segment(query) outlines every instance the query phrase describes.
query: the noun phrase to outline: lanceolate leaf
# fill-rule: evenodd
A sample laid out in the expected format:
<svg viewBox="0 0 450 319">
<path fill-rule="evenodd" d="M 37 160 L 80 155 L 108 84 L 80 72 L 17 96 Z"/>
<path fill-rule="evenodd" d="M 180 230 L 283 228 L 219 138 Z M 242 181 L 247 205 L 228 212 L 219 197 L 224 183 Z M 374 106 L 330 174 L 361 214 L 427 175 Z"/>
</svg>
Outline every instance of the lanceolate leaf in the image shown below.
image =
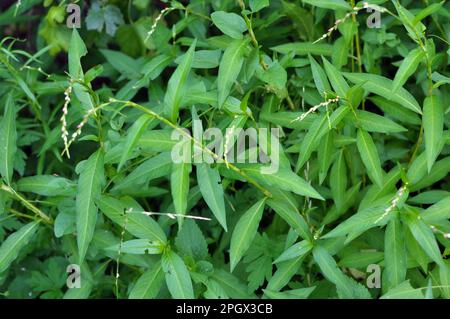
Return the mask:
<svg viewBox="0 0 450 319">
<path fill-rule="evenodd" d="M 408 215 L 409 216 L 405 216 L 405 220 L 412 234 L 418 243 L 429 257 L 439 265 L 443 265 L 443 261 L 438 245 L 431 228 L 422 221 L 416 217 Z"/>
<path fill-rule="evenodd" d="M 103 150 L 100 149 L 89 157 L 89 158 L 78 166 L 79 177 L 77 194 L 76 199 L 76 215 L 77 235 L 78 251 L 80 264 L 83 262 L 90 243 L 92 239 L 94 232 L 97 219 L 97 208 L 95 201 L 101 194 L 101 188 L 104 183 L 104 157 Z"/>
<path fill-rule="evenodd" d="M 161 263 L 159 261 L 156 265 L 152 265 L 152 267 L 142 274 L 137 280 L 134 286 L 129 295 L 129 299 L 150 299 L 155 298 L 158 294 L 160 290 L 164 280 L 164 274 Z"/>
<path fill-rule="evenodd" d="M 223 190 L 220 176 L 217 170 L 212 168 L 204 163 L 197 165 L 197 178 L 199 187 L 203 197 L 209 207 L 214 215 L 225 230 L 227 231 L 226 215 Z"/>
<path fill-rule="evenodd" d="M 393 81 L 387 78 L 377 75 L 373 74 L 357 73 L 344 73 L 344 76 L 348 78 L 351 81 L 356 84 L 362 84 L 364 89 L 370 92 L 381 96 L 386 97 L 402 106 L 415 112 L 421 114 L 422 112 L 418 103 L 416 100 L 409 92 L 402 88 L 399 88 L 395 94 L 392 94 L 391 90 L 393 86 Z"/>
<path fill-rule="evenodd" d="M 182 98 L 185 93 L 185 86 L 192 64 L 194 56 L 196 44 L 196 41 L 194 41 L 185 55 L 182 62 L 178 66 L 175 71 L 172 75 L 169 81 L 167 86 L 167 90 L 164 97 L 165 111 L 165 115 L 173 122 L 177 121 L 180 106 Z"/>
<path fill-rule="evenodd" d="M 39 222 L 31 222 L 12 234 L 1 244 L 0 249 L 0 273 L 3 273 L 18 256 L 22 248 L 24 248 L 35 233 L 38 227 Z"/>
<path fill-rule="evenodd" d="M 350 10 L 351 8 L 349 4 L 343 0 L 302 0 L 302 2 L 315 6 L 322 8 L 329 9 L 334 10 L 332 9 L 339 10 Z"/>
<path fill-rule="evenodd" d="M 365 131 L 361 129 L 358 129 L 357 136 L 357 145 L 359 153 L 364 164 L 367 169 L 370 179 L 381 188 L 383 179 L 383 171 L 381 167 L 381 164 L 377 150 L 371 136 Z"/>
<path fill-rule="evenodd" d="M 217 80 L 218 94 L 218 107 L 221 108 L 230 93 L 232 87 L 240 72 L 242 65 L 244 61 L 244 56 L 245 48 L 248 42 L 245 38 L 241 40 L 236 40 L 232 41 L 226 49 L 220 62 Z"/>
<path fill-rule="evenodd" d="M 385 235 L 385 259 L 386 277 L 385 281 L 389 286 L 391 288 L 395 287 L 405 280 L 407 268 L 406 264 L 407 260 L 405 241 L 402 226 L 399 218 L 393 218 L 388 224 Z"/>
<path fill-rule="evenodd" d="M 13 97 L 10 93 L 6 100 L 4 116 L 1 122 L 0 133 L 0 173 L 3 178 L 7 184 L 11 183 L 14 165 L 14 157 L 16 153 L 17 147 L 16 145 L 17 141 L 16 122 L 16 111 Z"/>
<path fill-rule="evenodd" d="M 170 251 L 163 256 L 162 261 L 162 267 L 165 274 L 166 283 L 170 293 L 174 299 L 194 299 L 194 293 L 192 284 L 189 272 L 186 266 L 181 258 L 177 254 L 172 251 Z"/>
<path fill-rule="evenodd" d="M 239 220 L 235 227 L 231 238 L 230 251 L 230 268 L 232 272 L 235 267 L 250 246 L 257 231 L 264 209 L 265 199 L 262 199 L 249 208 Z"/>
<path fill-rule="evenodd" d="M 427 160 L 427 164 L 428 172 L 430 172 L 433 165 L 440 151 L 441 142 L 443 137 L 444 117 L 444 112 L 442 104 L 440 99 L 437 95 L 433 95 L 426 98 L 424 102 L 423 120 L 424 134 L 426 156 Z"/>
<path fill-rule="evenodd" d="M 322 58 L 327 76 L 335 92 L 342 97 L 345 97 L 347 94 L 348 89 L 349 91 L 349 86 L 340 72 L 334 65 L 329 62 L 326 58 L 322 57 Z"/>
<path fill-rule="evenodd" d="M 408 53 L 408 54 L 403 61 L 394 78 L 392 91 L 395 95 L 399 88 L 403 86 L 409 77 L 413 74 L 424 57 L 425 53 L 422 48 L 416 48 Z"/>
<path fill-rule="evenodd" d="M 137 143 L 139 139 L 143 133 L 151 119 L 148 115 L 144 114 L 139 117 L 137 121 L 133 123 L 128 132 L 123 150 L 122 151 L 122 155 L 118 167 L 118 171 L 120 171 L 125 162 L 129 158 L 130 154 Z"/>
<path fill-rule="evenodd" d="M 171 191 L 176 214 L 186 214 L 187 203 L 189 190 L 189 177 L 191 169 L 191 164 L 182 162 L 183 163 L 174 163 L 173 166 L 171 176 Z M 182 223 L 182 219 L 179 219 L 180 226 Z"/>
</svg>

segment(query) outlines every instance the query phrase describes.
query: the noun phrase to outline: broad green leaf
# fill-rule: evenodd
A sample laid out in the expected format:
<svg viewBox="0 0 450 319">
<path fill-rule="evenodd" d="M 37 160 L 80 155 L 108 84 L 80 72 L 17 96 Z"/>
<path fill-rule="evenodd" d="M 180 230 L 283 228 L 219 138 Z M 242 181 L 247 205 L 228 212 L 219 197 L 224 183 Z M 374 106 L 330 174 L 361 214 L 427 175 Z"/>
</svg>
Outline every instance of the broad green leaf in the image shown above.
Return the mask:
<svg viewBox="0 0 450 319">
<path fill-rule="evenodd" d="M 418 66 L 423 59 L 425 55 L 425 53 L 422 48 L 417 48 L 407 53 L 409 54 L 405 57 L 396 74 L 393 82 L 392 93 L 395 94 L 399 88 L 403 86 L 411 75 L 415 72 Z"/>
<path fill-rule="evenodd" d="M 343 272 L 339 269 L 334 259 L 325 248 L 317 244 L 313 249 L 313 257 L 315 261 L 319 267 L 323 275 L 330 281 L 335 284 L 337 288 L 343 292 L 347 296 L 353 295 L 353 290 L 350 284 L 349 278 L 345 276 Z"/>
<path fill-rule="evenodd" d="M 296 258 L 282 262 L 277 265 L 277 270 L 269 281 L 266 289 L 277 292 L 287 285 L 292 277 L 296 274 L 304 258 L 305 257 L 301 256 Z"/>
<path fill-rule="evenodd" d="M 330 92 L 331 90 L 327 77 L 324 70 L 322 68 L 317 62 L 311 55 L 309 55 L 309 59 L 313 76 L 314 82 L 316 86 L 317 89 L 322 96 L 326 96 L 326 92 Z"/>
<path fill-rule="evenodd" d="M 244 54 L 248 41 L 244 39 L 240 40 L 233 40 L 226 48 L 220 63 L 219 68 L 217 80 L 218 96 L 218 108 L 222 108 L 225 101 L 229 95 L 232 87 L 238 76 L 241 70 L 244 60 Z"/>
<path fill-rule="evenodd" d="M 235 227 L 232 234 L 230 248 L 230 268 L 231 272 L 232 272 L 252 243 L 253 239 L 256 234 L 264 209 L 265 199 L 262 199 L 256 203 L 245 212 L 240 218 Z"/>
<path fill-rule="evenodd" d="M 130 155 L 144 131 L 152 118 L 145 114 L 139 117 L 133 124 L 128 131 L 124 146 L 122 150 L 122 155 L 118 167 L 119 172 L 123 166 L 130 156 Z"/>
<path fill-rule="evenodd" d="M 426 209 L 421 215 L 421 217 L 425 222 L 430 223 L 438 222 L 449 219 L 450 217 L 450 196 L 447 196 L 447 197 L 443 199 L 431 206 Z"/>
<path fill-rule="evenodd" d="M 175 299 L 194 299 L 194 292 L 192 284 L 190 275 L 188 270 L 182 259 L 173 251 L 170 251 L 162 256 L 162 267 L 165 274 L 165 278 L 168 289 L 171 295 Z"/>
<path fill-rule="evenodd" d="M 404 219 L 412 234 L 418 243 L 429 257 L 439 265 L 442 266 L 444 262 L 443 261 L 436 239 L 430 227 L 418 218 L 413 216 L 407 215 Z"/>
<path fill-rule="evenodd" d="M 269 6 L 269 0 L 249 0 L 249 5 L 252 11 L 253 12 L 257 12 L 266 7 Z"/>
<path fill-rule="evenodd" d="M 186 90 L 185 86 L 186 86 L 187 79 L 190 72 L 194 56 L 196 44 L 196 39 L 192 44 L 189 49 L 185 55 L 183 60 L 178 66 L 175 71 L 170 78 L 168 83 L 166 92 L 164 98 L 165 109 L 164 110 L 165 115 L 173 122 L 177 122 L 179 110 L 181 103 L 181 101 Z"/>
<path fill-rule="evenodd" d="M 69 73 L 73 78 L 78 79 L 83 77 L 83 72 L 81 64 L 80 59 L 87 54 L 87 49 L 76 28 L 73 29 L 68 53 L 68 57 Z"/>
<path fill-rule="evenodd" d="M 72 196 L 76 194 L 76 184 L 70 180 L 62 177 L 50 175 L 37 175 L 35 176 L 25 177 L 20 179 L 17 183 L 17 190 L 23 192 L 29 192 L 37 194 L 44 196 Z"/>
<path fill-rule="evenodd" d="M 406 128 L 385 117 L 378 115 L 374 113 L 361 110 L 355 110 L 356 116 L 363 129 L 370 132 L 389 133 L 393 133 L 406 132 L 407 130 Z"/>
<path fill-rule="evenodd" d="M 141 164 L 136 168 L 128 175 L 121 181 L 117 183 L 113 190 L 120 190 L 135 186 L 143 183 L 148 180 L 154 179 L 159 177 L 167 175 L 171 170 L 172 166 L 172 158 L 170 152 L 164 152 L 147 160 Z"/>
<path fill-rule="evenodd" d="M 344 201 L 347 185 L 347 173 L 343 151 L 341 151 L 338 156 L 332 167 L 330 177 L 330 186 L 333 199 L 338 209 L 342 207 Z"/>
<path fill-rule="evenodd" d="M 396 287 L 405 280 L 406 276 L 407 266 L 406 261 L 407 263 L 405 240 L 402 226 L 399 218 L 394 218 L 388 223 L 385 234 L 385 270 L 386 282 L 390 288 Z"/>
<path fill-rule="evenodd" d="M 149 269 L 140 276 L 137 280 L 129 294 L 129 299 L 151 299 L 157 297 L 158 294 L 162 286 L 164 279 L 164 274 L 161 263 L 159 262 Z"/>
<path fill-rule="evenodd" d="M 311 185 L 298 175 L 289 169 L 283 168 L 279 168 L 278 171 L 272 174 L 265 174 L 261 173 L 260 165 L 252 168 L 245 168 L 245 172 L 246 172 L 251 176 L 256 178 L 262 181 L 266 184 L 277 188 L 295 193 L 299 195 L 305 196 L 317 199 L 324 200 L 324 199 Z"/>
<path fill-rule="evenodd" d="M 330 82 L 334 90 L 340 97 L 345 97 L 347 94 L 348 89 L 349 91 L 349 87 L 347 83 L 339 70 L 325 58 L 323 57 L 322 56 L 322 60 L 324 64 L 325 71 Z"/>
<path fill-rule="evenodd" d="M 180 163 L 174 163 L 172 168 L 172 172 L 170 177 L 171 185 L 171 191 L 176 214 L 186 214 L 187 205 L 189 189 L 189 177 L 191 170 L 191 164 L 182 162 Z M 179 224 L 182 225 L 183 220 L 179 218 Z"/>
<path fill-rule="evenodd" d="M 446 264 L 439 267 L 439 271 L 440 281 L 442 287 L 441 288 L 443 294 L 446 299 L 450 299 L 450 267 L 447 262 Z"/>
<path fill-rule="evenodd" d="M 244 19 L 240 16 L 234 13 L 230 13 L 222 11 L 216 11 L 211 14 L 211 18 L 214 24 L 218 28 L 225 34 L 235 39 L 243 39 L 243 32 L 247 31 L 247 26 Z"/>
<path fill-rule="evenodd" d="M 370 135 L 365 131 L 361 129 L 358 129 L 357 136 L 357 147 L 362 160 L 367 170 L 369 176 L 372 181 L 381 188 L 383 181 L 383 172 L 377 149 Z"/>
<path fill-rule="evenodd" d="M 414 289 L 409 282 L 409 280 L 407 280 L 393 288 L 391 289 L 386 293 L 379 298 L 382 299 L 424 299 L 423 293 L 418 289 Z"/>
<path fill-rule="evenodd" d="M 391 218 L 392 214 L 386 213 L 387 205 L 379 205 L 381 206 L 370 207 L 358 212 L 343 222 L 341 222 L 338 226 L 328 233 L 321 238 L 331 238 L 344 236 L 348 234 L 359 234 L 371 228 L 385 225 Z"/>
<path fill-rule="evenodd" d="M 85 161 L 79 164 L 76 171 L 79 173 L 78 188 L 76 198 L 76 215 L 77 239 L 79 259 L 79 263 L 82 264 L 93 236 L 97 219 L 97 208 L 95 201 L 100 197 L 102 185 L 104 184 L 104 154 L 102 148 L 93 154 Z"/>
<path fill-rule="evenodd" d="M 118 227 L 122 227 L 125 223 L 125 217 L 127 222 L 126 231 L 139 238 L 163 242 L 164 244 L 167 240 L 166 235 L 157 222 L 150 217 L 143 214 L 141 210 L 133 208 L 124 201 L 108 196 L 101 196 L 96 202 L 101 212 L 114 222 Z"/>
<path fill-rule="evenodd" d="M 297 205 L 298 205 L 290 194 L 282 191 L 279 191 L 273 194 L 273 198 L 270 198 L 267 202 L 268 205 L 298 233 L 301 237 L 305 239 L 312 240 L 312 236 L 308 225 L 303 217 L 298 210 Z"/>
<path fill-rule="evenodd" d="M 400 87 L 395 94 L 392 93 L 393 81 L 385 77 L 373 74 L 359 73 L 343 73 L 345 77 L 355 84 L 361 84 L 364 89 L 370 92 L 389 99 L 397 103 L 402 106 L 415 112 L 421 114 L 422 112 L 418 103 L 412 94 Z"/>
<path fill-rule="evenodd" d="M 377 105 L 384 113 L 386 113 L 393 118 L 404 123 L 416 125 L 421 125 L 421 120 L 417 113 L 413 112 L 408 109 L 404 108 L 399 104 L 380 96 L 373 96 L 368 99 Z"/>
<path fill-rule="evenodd" d="M 289 54 L 287 53 L 293 52 L 297 55 L 307 55 L 309 54 L 314 55 L 318 55 L 331 56 L 333 51 L 333 47 L 329 44 L 319 43 L 297 42 L 288 43 L 279 45 L 271 48 L 271 50 L 284 54 Z"/>
<path fill-rule="evenodd" d="M 17 231 L 8 236 L 7 240 L 4 240 L 0 247 L 0 273 L 4 272 L 17 257 L 22 249 L 24 248 L 33 236 L 38 228 L 39 222 L 32 222 L 22 227 Z"/>
<path fill-rule="evenodd" d="M 423 117 L 424 138 L 425 142 L 425 149 L 427 160 L 427 168 L 429 173 L 436 159 L 439 154 L 441 147 L 441 142 L 443 138 L 444 118 L 444 114 L 443 105 L 439 97 L 435 95 L 433 95 L 426 98 L 424 102 Z"/>
<path fill-rule="evenodd" d="M 212 212 L 224 229 L 227 231 L 226 214 L 225 206 L 224 201 L 224 192 L 222 187 L 220 175 L 216 169 L 211 168 L 208 164 L 203 163 L 198 165 L 197 166 L 197 179 L 200 190 L 205 201 Z"/>
<path fill-rule="evenodd" d="M 263 289 L 264 294 L 271 299 L 307 299 L 309 295 L 313 292 L 316 287 L 314 285 L 313 287 L 303 288 L 290 290 L 286 290 L 282 292 L 278 292 L 266 289 Z"/>
<path fill-rule="evenodd" d="M 351 6 L 344 0 L 302 0 L 302 2 L 315 6 L 322 8 L 333 10 L 351 10 Z"/>
<path fill-rule="evenodd" d="M 14 102 L 12 94 L 9 94 L 6 99 L 5 110 L 3 118 L 0 122 L 0 174 L 3 178 L 6 183 L 10 184 L 12 180 L 13 171 L 14 167 L 14 159 L 17 149 L 17 141 L 16 118 L 16 111 Z"/>
<path fill-rule="evenodd" d="M 119 51 L 108 50 L 106 49 L 101 49 L 100 51 L 114 69 L 121 73 L 121 75 L 131 79 L 139 77 L 140 70 L 141 66 L 137 61 L 125 54 Z"/>
<path fill-rule="evenodd" d="M 307 253 L 313 248 L 313 244 L 309 241 L 308 240 L 304 240 L 302 241 L 297 243 L 285 250 L 274 262 L 274 263 L 278 263 L 305 255 Z"/>
</svg>

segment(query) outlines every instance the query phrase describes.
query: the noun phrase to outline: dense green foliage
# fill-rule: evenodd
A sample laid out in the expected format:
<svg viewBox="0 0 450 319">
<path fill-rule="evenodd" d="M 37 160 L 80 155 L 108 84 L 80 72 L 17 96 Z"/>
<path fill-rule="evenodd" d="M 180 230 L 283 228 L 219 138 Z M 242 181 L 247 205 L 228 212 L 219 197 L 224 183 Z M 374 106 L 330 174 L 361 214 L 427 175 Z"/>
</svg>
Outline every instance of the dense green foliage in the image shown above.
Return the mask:
<svg viewBox="0 0 450 319">
<path fill-rule="evenodd" d="M 69 29 L 66 23 L 76 11 L 65 12 L 68 1 L 50 0 L 1 1 L 0 25 L 0 296 L 8 298 L 435 298 L 450 298 L 450 263 L 445 259 L 450 252 L 450 69 L 450 9 L 447 1 L 372 0 L 368 3 L 342 0 L 199 0 L 176 2 L 141 0 L 79 1 L 81 28 Z M 261 173 L 265 163 L 234 163 L 212 153 L 195 133 L 215 126 L 225 135 L 225 148 L 236 143 L 227 133 L 227 128 L 279 128 L 279 168 L 270 174 Z M 202 151 L 214 161 L 174 162 L 170 154 L 179 141 L 171 138 L 173 132 L 186 135 L 185 128 L 193 134 L 187 148 Z M 66 288 L 67 265 L 81 265 L 80 288 Z M 258 146 L 244 152 L 245 159 L 262 149 Z"/>
</svg>

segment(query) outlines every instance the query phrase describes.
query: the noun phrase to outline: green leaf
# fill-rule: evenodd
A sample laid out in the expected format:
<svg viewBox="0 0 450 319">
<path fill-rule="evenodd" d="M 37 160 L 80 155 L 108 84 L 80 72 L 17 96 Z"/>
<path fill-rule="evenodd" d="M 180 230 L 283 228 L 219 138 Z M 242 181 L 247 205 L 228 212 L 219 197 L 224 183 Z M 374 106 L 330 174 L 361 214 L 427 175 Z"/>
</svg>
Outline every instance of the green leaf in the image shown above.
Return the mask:
<svg viewBox="0 0 450 319">
<path fill-rule="evenodd" d="M 171 171 L 172 165 L 172 160 L 170 152 L 164 152 L 145 161 L 137 167 L 128 175 L 121 181 L 116 184 L 113 190 L 121 190 L 132 187 L 137 185 L 142 184 L 146 181 L 167 175 Z"/>
<path fill-rule="evenodd" d="M 344 0 L 302 0 L 302 2 L 315 6 L 322 8 L 333 10 L 351 10 L 351 6 Z"/>
<path fill-rule="evenodd" d="M 14 165 L 14 160 L 17 149 L 16 113 L 15 105 L 12 94 L 9 94 L 6 99 L 5 110 L 3 119 L 0 122 L 0 173 L 4 180 L 8 185 L 11 183 L 13 173 Z"/>
<path fill-rule="evenodd" d="M 408 130 L 404 127 L 385 117 L 378 115 L 374 113 L 361 110 L 355 110 L 356 116 L 363 129 L 370 132 L 389 133 L 395 133 L 404 132 Z"/>
<path fill-rule="evenodd" d="M 386 211 L 387 205 L 382 205 L 380 206 L 370 207 L 358 212 L 343 222 L 341 222 L 338 226 L 328 233 L 321 238 L 331 238 L 344 236 L 348 234 L 359 234 L 371 228 L 381 226 L 386 224 L 391 218 L 391 214 L 387 214 Z"/>
<path fill-rule="evenodd" d="M 153 242 L 148 239 L 134 239 L 130 240 L 114 245 L 110 246 L 104 249 L 111 251 L 116 252 L 120 250 L 121 253 L 130 254 L 161 254 L 164 248 L 162 242 Z"/>
<path fill-rule="evenodd" d="M 399 218 L 395 217 L 389 222 L 386 229 L 385 238 L 385 279 L 389 289 L 397 286 L 405 280 L 406 276 L 407 266 L 406 262 L 407 262 L 405 239 L 402 226 Z"/>
<path fill-rule="evenodd" d="M 429 257 L 439 265 L 442 266 L 444 262 L 443 261 L 436 239 L 430 227 L 418 218 L 414 216 L 407 215 L 404 219 L 412 234 L 418 243 Z"/>
<path fill-rule="evenodd" d="M 162 286 L 164 279 L 164 274 L 161 263 L 159 262 L 155 265 L 154 265 L 139 277 L 131 290 L 129 295 L 129 299 L 151 299 L 156 298 Z"/>
<path fill-rule="evenodd" d="M 258 227 L 264 210 L 265 200 L 264 198 L 256 203 L 245 212 L 240 218 L 235 227 L 232 234 L 230 248 L 230 269 L 232 273 L 238 263 L 250 246 L 257 232 Z"/>
<path fill-rule="evenodd" d="M 331 56 L 333 52 L 333 46 L 329 44 L 319 43 L 297 42 L 292 42 L 290 43 L 282 44 L 271 48 L 271 50 L 284 54 L 287 54 L 292 52 L 298 55 L 307 55 L 309 54 L 314 55 L 318 55 Z"/>
<path fill-rule="evenodd" d="M 300 213 L 297 208 L 297 204 L 292 196 L 288 193 L 282 191 L 278 191 L 273 193 L 273 198 L 270 198 L 266 203 L 295 230 L 301 237 L 305 239 L 312 240 L 312 236 L 309 227 L 304 218 Z"/>
<path fill-rule="evenodd" d="M 349 87 L 347 83 L 339 70 L 325 58 L 323 56 L 322 59 L 328 79 L 329 79 L 334 90 L 339 96 L 344 97 L 347 95 L 347 91 L 349 90 Z"/>
<path fill-rule="evenodd" d="M 394 288 L 390 289 L 387 293 L 380 297 L 380 299 L 424 299 L 424 297 L 420 289 L 414 289 L 410 284 L 408 279 Z"/>
<path fill-rule="evenodd" d="M 372 139 L 370 135 L 365 131 L 361 129 L 358 129 L 357 136 L 357 147 L 362 160 L 364 164 L 367 169 L 369 177 L 374 183 L 380 187 L 382 186 L 383 178 L 383 170 L 382 170 L 378 152 Z"/>
<path fill-rule="evenodd" d="M 327 77 L 323 69 L 322 68 L 311 55 L 308 55 L 309 59 L 313 76 L 314 82 L 318 91 L 322 96 L 326 96 L 326 92 L 330 92 L 331 90 Z"/>
<path fill-rule="evenodd" d="M 386 97 L 402 106 L 415 112 L 421 114 L 422 112 L 418 103 L 414 97 L 409 92 L 402 88 L 399 88 L 395 94 L 392 93 L 393 81 L 385 77 L 373 74 L 359 73 L 343 73 L 345 77 L 355 84 L 361 84 L 364 89 L 379 96 Z"/>
<path fill-rule="evenodd" d="M 295 258 L 303 256 L 309 252 L 313 247 L 313 245 L 310 241 L 306 240 L 297 243 L 285 250 L 274 262 L 274 263 L 278 263 Z"/>
<path fill-rule="evenodd" d="M 247 26 L 244 19 L 240 16 L 234 13 L 230 13 L 222 11 L 217 11 L 210 14 L 213 22 L 219 30 L 220 30 L 225 34 L 235 39 L 242 39 L 244 34 L 241 34 L 247 30 Z"/>
<path fill-rule="evenodd" d="M 194 293 L 190 275 L 188 270 L 182 259 L 178 255 L 172 251 L 170 251 L 162 256 L 162 267 L 165 274 L 166 283 L 168 288 L 171 295 L 174 299 L 194 299 Z"/>
<path fill-rule="evenodd" d="M 172 169 L 171 178 L 170 176 L 171 186 L 171 191 L 176 214 L 186 214 L 187 205 L 189 189 L 189 177 L 191 170 L 191 164 L 182 162 L 180 163 L 174 163 Z M 182 218 L 179 219 L 179 224 L 182 225 Z"/>
<path fill-rule="evenodd" d="M 333 165 L 331 170 L 330 179 L 330 186 L 333 199 L 338 209 L 342 207 L 344 201 L 347 185 L 347 173 L 343 151 L 341 151 L 337 159 Z"/>
<path fill-rule="evenodd" d="M 227 231 L 226 216 L 225 206 L 224 201 L 224 194 L 221 182 L 220 176 L 217 170 L 212 168 L 208 165 L 204 163 L 197 165 L 197 178 L 199 187 L 202 195 L 205 201 L 212 212 L 224 229 Z"/>
<path fill-rule="evenodd" d="M 353 288 L 351 287 L 349 278 L 345 276 L 343 272 L 339 269 L 334 259 L 324 247 L 318 245 L 313 248 L 313 257 L 315 261 L 319 267 L 323 275 L 330 281 L 335 284 L 338 289 L 342 291 L 344 295 L 349 296 L 353 296 Z"/>
<path fill-rule="evenodd" d="M 69 73 L 73 78 L 78 79 L 83 77 L 83 72 L 80 59 L 87 54 L 87 49 L 76 28 L 73 29 L 68 53 L 68 57 Z"/>
<path fill-rule="evenodd" d="M 166 92 L 164 98 L 165 109 L 164 110 L 165 114 L 172 122 L 176 122 L 178 118 L 180 105 L 184 94 L 185 94 L 186 88 L 185 88 L 188 76 L 190 72 L 194 56 L 196 44 L 196 40 L 194 40 L 189 49 L 185 55 L 182 62 L 178 66 L 175 71 L 170 78 L 168 83 Z"/>
<path fill-rule="evenodd" d="M 260 165 L 252 168 L 245 168 L 245 172 L 246 172 L 251 176 L 256 178 L 260 180 L 266 184 L 277 188 L 295 193 L 299 195 L 306 196 L 312 198 L 323 200 L 324 199 L 311 185 L 298 175 L 289 169 L 283 168 L 279 168 L 275 173 L 271 174 L 265 174 L 261 173 Z"/>
<path fill-rule="evenodd" d="M 392 93 L 395 94 L 398 90 L 401 87 L 405 84 L 407 80 L 416 70 L 418 66 L 423 59 L 425 55 L 425 53 L 422 48 L 417 48 L 407 53 L 409 54 L 405 57 L 396 74 L 393 82 Z"/>
<path fill-rule="evenodd" d="M 101 196 L 96 202 L 102 213 L 115 223 L 122 229 L 125 223 L 125 218 L 127 222 L 126 231 L 139 238 L 163 242 L 164 244 L 167 240 L 166 235 L 157 222 L 150 217 L 140 213 L 143 211 L 138 207 L 134 207 L 126 202 L 109 196 Z M 130 212 L 126 213 L 130 208 L 134 209 Z"/>
<path fill-rule="evenodd" d="M 218 107 L 221 108 L 229 95 L 234 82 L 235 82 L 241 70 L 244 60 L 244 54 L 248 41 L 244 39 L 240 40 L 235 40 L 230 43 L 226 48 L 220 63 L 219 68 L 217 80 L 218 94 Z"/>
<path fill-rule="evenodd" d="M 76 197 L 76 213 L 77 239 L 79 258 L 79 263 L 82 264 L 93 236 L 97 219 L 97 207 L 95 204 L 95 200 L 99 198 L 101 194 L 101 189 L 104 182 L 104 154 L 102 148 L 90 156 L 89 159 L 79 164 L 76 171 L 80 173 L 78 184 L 78 189 Z"/>
<path fill-rule="evenodd" d="M 443 138 L 444 118 L 444 114 L 443 105 L 439 97 L 435 95 L 433 95 L 426 98 L 424 102 L 423 121 L 424 135 L 425 145 L 425 149 L 427 161 L 427 168 L 429 173 L 436 159 L 439 154 L 441 147 L 441 142 Z"/>
<path fill-rule="evenodd" d="M 62 177 L 50 175 L 36 175 L 38 176 L 33 176 L 21 178 L 17 183 L 17 190 L 23 192 L 29 192 L 44 196 L 72 196 L 76 194 L 76 184 L 70 180 Z"/>
<path fill-rule="evenodd" d="M 252 11 L 253 12 L 257 12 L 264 8 L 269 6 L 269 0 L 249 0 L 249 5 Z"/>
<path fill-rule="evenodd" d="M 430 223 L 438 222 L 449 219 L 450 217 L 450 196 L 447 196 L 447 197 L 443 199 L 431 206 L 426 209 L 421 215 L 421 217 L 425 222 Z"/>
<path fill-rule="evenodd" d="M 118 172 L 119 172 L 131 154 L 138 141 L 152 118 L 145 114 L 139 117 L 133 124 L 128 131 L 127 135 L 118 167 Z"/>
<path fill-rule="evenodd" d="M 38 228 L 39 222 L 32 222 L 22 227 L 17 231 L 10 235 L 8 237 L 0 246 L 0 273 L 3 273 L 17 257 L 22 249 L 24 248 L 33 236 Z"/>
</svg>

